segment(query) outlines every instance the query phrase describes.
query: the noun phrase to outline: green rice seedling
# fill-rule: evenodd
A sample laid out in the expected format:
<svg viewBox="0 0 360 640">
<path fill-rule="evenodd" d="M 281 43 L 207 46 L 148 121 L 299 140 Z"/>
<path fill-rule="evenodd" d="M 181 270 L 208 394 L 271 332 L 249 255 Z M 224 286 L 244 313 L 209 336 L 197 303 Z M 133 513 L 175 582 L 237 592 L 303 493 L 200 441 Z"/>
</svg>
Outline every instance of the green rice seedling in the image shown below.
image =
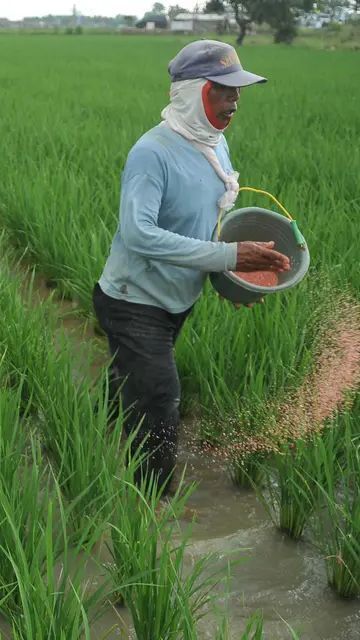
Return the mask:
<svg viewBox="0 0 360 640">
<path fill-rule="evenodd" d="M 0 469 L 0 473 L 2 480 L 5 485 L 10 486 L 12 482 L 23 456 L 27 441 L 27 419 L 26 412 L 21 412 L 22 388 L 21 382 L 17 390 L 9 389 L 5 386 L 2 386 L 1 375 L 2 366 L 0 363 L 0 458 L 1 462 Z"/>
<path fill-rule="evenodd" d="M 9 618 L 13 615 L 18 616 L 21 608 L 20 601 L 20 592 L 16 572 L 9 554 L 13 553 L 14 548 L 17 544 L 23 559 L 31 563 L 36 554 L 36 549 L 42 540 L 46 517 L 46 511 L 49 495 L 48 475 L 42 468 L 42 459 L 39 446 L 32 439 L 31 451 L 23 454 L 21 458 L 17 458 L 17 466 L 9 465 L 9 461 L 5 460 L 4 473 L 0 472 L 0 545 L 1 549 L 0 558 L 0 609 L 2 614 Z"/>
<path fill-rule="evenodd" d="M 176 520 L 182 512 L 186 502 L 193 489 L 193 485 L 185 489 L 181 480 L 177 490 L 171 501 L 163 497 L 163 491 L 152 478 L 138 489 L 134 484 L 134 479 L 137 463 L 133 457 L 128 460 L 126 468 L 119 469 L 119 473 L 116 479 L 117 483 L 116 492 L 114 492 L 112 513 L 110 521 L 111 533 L 111 545 L 109 549 L 114 562 L 107 567 L 113 578 L 114 585 L 122 585 L 133 579 L 139 572 L 139 554 L 145 540 L 148 540 L 147 552 L 156 556 L 156 549 L 160 539 L 162 530 L 167 526 L 172 531 L 178 527 Z M 115 592 L 115 601 L 120 605 L 124 600 L 124 594 L 119 590 Z M 115 480 L 109 478 L 109 493 Z M 148 538 L 151 531 L 153 538 Z M 145 554 L 142 559 L 146 563 Z"/>
<path fill-rule="evenodd" d="M 241 105 L 241 118 L 235 119 L 227 133 L 234 168 L 241 170 L 242 183 L 265 188 L 274 193 L 296 217 L 309 243 L 314 269 L 305 282 L 291 292 L 268 297 L 264 306 L 237 312 L 208 292 L 198 304 L 177 347 L 184 390 L 184 406 L 200 406 L 203 414 L 214 417 L 213 434 L 220 436 L 223 424 L 241 410 L 244 397 L 254 404 L 298 384 L 311 365 L 314 337 L 311 328 L 315 316 L 326 298 L 333 303 L 334 296 L 325 292 L 318 269 L 324 269 L 332 286 L 359 292 L 356 246 L 348 240 L 356 236 L 359 212 L 359 151 L 352 143 L 357 133 L 358 88 L 351 80 L 357 60 L 345 52 L 333 52 L 331 61 L 320 52 L 309 52 L 295 47 L 290 52 L 254 47 L 247 50 L 249 65 L 258 65 L 277 80 L 276 91 L 269 86 L 262 92 L 247 92 Z M 117 37 L 90 39 L 85 35 L 81 43 L 60 37 L 56 40 L 45 37 L 41 40 L 5 38 L 1 40 L 3 117 L 0 128 L 2 142 L 0 200 L 1 222 L 10 232 L 12 242 L 48 275 L 57 281 L 62 294 L 78 297 L 84 312 L 91 313 L 91 287 L 100 274 L 112 235 L 118 225 L 119 178 L 129 149 L 142 133 L 159 121 L 169 82 L 163 67 L 185 41 L 166 37 L 162 40 L 121 38 L 121 62 L 117 56 L 119 43 Z M 270 206 L 263 197 L 241 194 L 236 205 Z M 322 76 L 321 92 L 316 77 L 309 78 L 302 70 L 314 64 Z M 334 72 L 340 83 L 338 93 L 333 90 Z M 301 79 L 294 90 L 291 80 L 295 74 Z M 114 82 L 114 60 L 119 82 Z M 150 107 L 143 98 L 152 94 Z M 263 124 L 261 134 L 256 125 L 260 120 Z M 302 139 L 304 128 L 309 132 L 306 140 Z"/>
<path fill-rule="evenodd" d="M 212 556 L 207 556 L 193 563 L 190 569 L 185 570 L 187 535 L 177 542 L 173 538 L 179 533 L 176 516 L 182 510 L 191 488 L 182 493 L 179 491 L 168 503 L 162 504 L 161 496 L 154 482 L 139 489 L 129 482 L 125 482 L 114 510 L 111 525 L 111 552 L 114 564 L 108 568 L 114 580 L 116 597 L 120 596 L 130 611 L 137 640 L 149 640 L 156 637 L 165 640 L 178 636 L 191 640 L 196 638 L 196 621 L 203 615 L 205 605 L 211 601 L 210 592 L 219 578 L 218 571 L 214 571 L 210 577 L 205 574 L 205 569 L 209 569 Z"/>
<path fill-rule="evenodd" d="M 83 552 L 79 563 L 80 544 L 70 554 L 68 543 L 68 514 L 63 504 L 60 489 L 55 484 L 55 490 L 47 498 L 45 520 L 40 524 L 39 533 L 33 545 L 33 554 L 30 558 L 25 551 L 15 520 L 9 510 L 6 514 L 13 534 L 12 545 L 2 549 L 13 569 L 16 579 L 16 586 L 18 593 L 17 611 L 11 611 L 13 637 L 19 640 L 77 640 L 81 637 L 90 640 L 90 621 L 100 614 L 100 606 L 108 588 L 106 582 L 95 589 L 90 589 L 89 581 L 85 579 L 84 568 L 88 555 Z M 89 550 L 98 539 L 101 531 L 93 531 L 89 544 Z"/>
<path fill-rule="evenodd" d="M 104 523 L 108 520 L 115 487 L 111 490 L 108 478 L 114 478 L 119 469 L 125 468 L 134 436 L 122 440 L 123 417 L 121 412 L 116 420 L 109 427 L 108 410 L 108 395 L 107 372 L 104 370 L 96 385 L 85 379 L 79 384 L 74 384 L 72 377 L 70 353 L 68 351 L 62 362 L 62 369 L 58 370 L 56 361 L 51 369 L 49 362 L 46 388 L 38 388 L 42 417 L 40 428 L 45 441 L 53 468 L 64 495 L 69 502 L 73 502 L 72 518 L 74 527 L 74 535 L 80 534 L 87 522 L 92 522 L 96 530 L 100 520 Z M 133 466 L 140 464 L 140 460 L 133 461 Z"/>
<path fill-rule="evenodd" d="M 266 472 L 265 490 L 262 491 L 262 499 L 273 521 L 279 529 L 295 539 L 300 538 L 306 525 L 316 506 L 319 493 L 319 486 L 327 486 L 336 476 L 336 459 L 339 453 L 339 441 L 334 430 L 328 429 L 323 437 L 315 437 L 307 441 L 301 440 L 281 446 L 279 452 L 274 455 Z"/>
<path fill-rule="evenodd" d="M 359 437 L 353 437 L 354 427 L 353 422 L 358 420 L 358 413 L 342 415 L 340 420 L 344 429 L 343 435 L 344 451 L 340 460 L 337 464 L 339 474 L 326 487 L 320 486 L 320 492 L 318 510 L 318 517 L 314 525 L 318 543 L 325 557 L 329 585 L 341 596 L 347 598 L 360 596 L 360 449 L 360 442 Z"/>
<path fill-rule="evenodd" d="M 153 555 L 149 556 L 145 544 L 146 557 L 144 552 L 138 563 L 140 572 L 134 576 L 132 583 L 124 589 L 124 600 L 131 613 L 134 627 L 138 640 L 149 640 L 155 637 L 160 637 L 167 640 L 181 634 L 185 638 L 193 638 L 197 620 L 204 615 L 204 608 L 212 601 L 209 593 L 215 586 L 214 577 L 205 577 L 205 569 L 209 567 L 209 556 L 195 562 L 189 572 L 185 574 L 184 567 L 186 548 L 186 541 L 181 542 L 176 548 L 167 541 L 162 543 L 156 559 L 154 546 Z"/>
<path fill-rule="evenodd" d="M 0 354 L 3 364 L 7 371 L 7 383 L 17 388 L 21 381 L 22 398 L 25 408 L 31 398 L 32 409 L 36 410 L 36 397 L 33 392 L 33 378 L 35 371 L 37 377 L 43 375 L 45 384 L 46 366 L 49 355 L 54 350 L 53 341 L 55 322 L 55 316 L 50 311 L 50 303 L 44 303 L 41 307 L 34 308 L 32 304 L 33 292 L 33 273 L 30 277 L 28 287 L 24 291 L 24 298 L 20 292 L 23 285 L 22 278 L 13 274 L 3 257 L 0 264 L 0 283 L 2 295 L 2 312 L 0 318 Z M 3 241 L 0 241 L 0 246 L 3 247 Z"/>
<path fill-rule="evenodd" d="M 239 640 L 264 640 L 266 636 L 265 634 L 263 614 L 259 611 L 255 611 L 249 618 L 246 623 L 246 627 Z M 224 616 L 223 622 L 217 631 L 215 638 L 217 640 L 231 640 L 231 634 L 230 625 L 228 619 Z M 290 633 L 291 640 L 300 640 L 299 636 L 296 633 L 288 624 L 285 620 L 284 622 Z"/>
<path fill-rule="evenodd" d="M 109 515 L 106 511 L 108 502 L 103 483 L 104 469 L 115 472 L 122 459 L 118 451 L 122 428 L 122 416 L 109 431 L 107 413 L 107 396 L 103 397 L 105 371 L 96 386 L 87 376 L 75 378 L 72 345 L 64 336 L 58 335 L 57 344 L 54 344 L 54 313 L 50 313 L 50 306 L 46 304 L 34 309 L 31 304 L 33 289 L 31 280 L 25 296 L 25 304 L 19 292 L 20 279 L 12 275 L 7 264 L 0 263 L 0 279 L 4 284 L 2 290 L 3 311 L 0 322 L 0 342 L 4 347 L 3 357 L 11 384 L 16 386 L 21 382 L 22 398 L 25 406 L 31 400 L 31 407 L 39 412 L 38 427 L 64 492 L 69 500 L 76 500 L 77 509 L 73 509 L 74 525 L 79 531 L 84 527 L 85 520 L 93 518 L 95 513 L 105 521 Z M 77 500 L 81 494 L 83 500 Z"/>
<path fill-rule="evenodd" d="M 149 77 L 143 78 L 143 59 L 152 60 L 155 69 L 166 54 L 172 54 L 178 43 L 166 41 L 162 45 L 141 41 L 142 59 L 130 40 L 121 41 L 132 62 L 132 78 L 138 74 L 143 88 L 152 91 L 152 108 L 145 113 L 139 93 L 132 90 L 120 95 L 112 82 L 110 50 L 117 45 L 110 38 L 105 51 L 93 42 L 87 44 L 86 53 L 72 45 L 71 64 L 80 68 L 96 54 L 97 64 L 103 65 L 104 77 L 86 77 L 81 104 L 71 98 L 79 92 L 66 73 L 68 43 L 56 64 L 66 90 L 59 92 L 57 84 L 45 83 L 40 72 L 30 85 L 25 73 L 21 86 L 28 86 L 24 94 L 17 85 L 7 88 L 5 99 L 12 103 L 16 94 L 16 109 L 9 109 L 9 122 L 1 125 L 5 141 L 1 168 L 4 181 L 0 188 L 1 214 L 13 240 L 49 275 L 58 281 L 60 289 L 68 295 L 79 296 L 82 307 L 89 313 L 91 306 L 91 289 L 101 270 L 112 233 L 116 229 L 119 190 L 118 176 L 131 145 L 146 127 L 157 121 L 167 81 L 150 67 Z M 184 390 L 184 405 L 200 406 L 209 431 L 219 437 L 230 418 L 240 416 L 239 430 L 243 422 L 244 397 L 253 406 L 300 382 L 311 364 L 314 342 L 314 316 L 323 309 L 324 300 L 331 298 L 315 268 L 310 277 L 297 289 L 286 294 L 268 297 L 264 307 L 236 312 L 226 303 L 222 305 L 210 291 L 205 294 L 189 320 L 177 348 Z M 289 67 L 272 51 L 272 64 L 280 66 L 279 89 L 289 106 L 288 116 L 279 118 L 279 128 L 287 126 L 281 137 L 275 136 L 269 123 L 271 110 L 278 115 L 278 106 L 270 89 L 266 111 L 263 102 L 248 95 L 240 125 L 236 121 L 228 134 L 234 165 L 238 164 L 245 181 L 274 191 L 299 216 L 314 253 L 314 261 L 329 271 L 331 284 L 350 280 L 356 287 L 354 250 L 346 240 L 344 230 L 352 234 L 356 222 L 357 200 L 356 163 L 350 162 L 343 137 L 333 120 L 332 142 L 337 145 L 344 170 L 335 172 L 330 142 L 323 140 L 316 128 L 335 117 L 325 101 L 319 117 L 318 100 L 310 100 L 308 87 L 297 86 L 299 100 L 289 93 L 285 77 L 302 56 L 299 51 Z M 303 111 L 298 108 L 306 96 L 306 114 L 316 148 L 309 143 L 304 150 L 299 134 Z M 45 40 L 43 45 L 26 44 L 41 70 L 48 76 Z M 260 116 L 266 130 L 266 143 L 253 135 L 255 113 Z M 238 205 L 257 204 L 267 206 L 264 200 L 242 195 Z M 249 135 L 261 161 L 254 161 L 253 146 L 247 154 L 241 152 Z M 101 134 L 93 154 L 84 152 L 93 146 L 94 121 Z M 17 110 L 21 104 L 29 115 L 24 123 Z M 103 82 L 103 101 L 98 104 L 98 81 Z M 345 212 L 328 223 L 329 210 Z M 285 145 L 289 125 L 294 146 Z M 127 79 L 129 70 L 123 65 L 117 72 Z M 140 117 L 130 120 L 135 104 Z M 19 119 L 16 127 L 10 126 L 16 114 Z M 50 115 L 57 126 L 47 126 Z M 116 106 L 121 97 L 121 117 Z M 29 152 L 22 154 L 25 139 Z M 52 234 L 48 233 L 48 219 L 52 226 Z M 349 113 L 353 114 L 351 105 L 345 105 Z M 291 173 L 284 159 L 289 158 Z M 69 117 L 70 103 L 75 104 Z M 328 244 L 324 252 L 324 235 Z"/>
<path fill-rule="evenodd" d="M 256 612 L 248 619 L 245 630 L 241 637 L 241 640 L 263 640 L 265 636 L 264 637 L 264 632 L 263 617 L 261 612 Z"/>
<path fill-rule="evenodd" d="M 264 632 L 263 616 L 260 612 L 256 612 L 250 616 L 246 623 L 246 627 L 244 631 L 241 635 L 240 640 L 264 640 L 265 637 Z M 218 629 L 216 633 L 215 640 L 231 640 L 231 634 L 230 625 L 228 620 L 225 616 L 221 625 Z"/>
<path fill-rule="evenodd" d="M 109 428 L 107 412 L 108 393 L 105 382 L 106 374 L 105 369 L 95 385 L 88 376 L 75 377 L 72 345 L 64 336 L 58 335 L 56 346 L 54 342 L 54 315 L 48 305 L 32 308 L 30 302 L 32 295 L 32 282 L 27 291 L 28 302 L 24 304 L 19 292 L 19 278 L 12 277 L 7 264 L 0 273 L 4 280 L 3 297 L 4 306 L 0 322 L 0 340 L 4 345 L 4 357 L 11 384 L 17 386 L 21 380 L 23 402 L 31 400 L 31 407 L 39 413 L 37 426 L 65 496 L 75 504 L 72 514 L 75 529 L 79 534 L 90 519 L 96 529 L 98 520 L 107 521 L 110 496 L 106 494 L 104 479 L 105 469 L 114 475 L 119 466 L 123 465 L 131 443 L 131 438 L 119 453 L 119 445 L 122 433 L 122 416 Z M 11 321 L 16 329 L 8 335 Z M 86 363 L 82 364 L 86 372 Z"/>
<path fill-rule="evenodd" d="M 55 44 L 51 38 L 21 40 L 21 44 L 13 38 L 2 38 L 4 116 L 0 130 L 3 147 L 0 169 L 3 178 L 0 195 L 2 217 L 19 246 L 28 245 L 33 259 L 70 290 L 78 289 L 90 308 L 89 282 L 96 278 L 107 250 L 110 233 L 116 228 L 119 175 L 130 147 L 141 134 L 159 121 L 169 80 L 163 72 L 163 62 L 170 59 L 186 40 L 180 42 L 172 37 L 159 42 L 147 37 L 136 42 L 124 36 L 121 43 L 123 63 L 116 59 L 119 44 L 116 37 L 90 39 L 85 35 L 80 43 L 59 36 Z M 259 66 L 277 78 L 276 90 L 269 85 L 263 92 L 247 93 L 241 107 L 241 118 L 235 119 L 227 134 L 234 167 L 241 170 L 243 183 L 266 188 L 278 195 L 299 218 L 307 233 L 316 264 L 326 264 L 332 272 L 332 278 L 343 283 L 344 276 L 358 289 L 355 267 L 357 251 L 346 241 L 356 230 L 359 188 L 357 182 L 359 155 L 351 143 L 356 134 L 358 89 L 347 75 L 348 68 L 356 70 L 357 62 L 350 53 L 334 51 L 331 61 L 321 53 L 293 47 L 290 55 L 281 50 L 253 47 L 246 53 L 249 65 Z M 303 77 L 302 70 L 313 63 L 322 77 L 321 90 L 316 78 Z M 266 206 L 264 198 L 240 196 L 239 203 Z M 333 90 L 333 72 L 339 77 L 339 93 Z M 301 79 L 294 90 L 290 83 L 295 74 Z M 114 63 L 121 83 L 114 83 Z M 152 96 L 151 105 L 144 107 L 147 94 Z M 44 221 L 50 218 L 52 222 L 52 234 Z M 255 126 L 260 120 L 263 124 L 261 135 Z M 54 48 L 59 55 L 49 64 Z M 13 64 L 7 61 L 21 61 L 14 72 Z M 309 134 L 304 144 L 303 133 L 305 126 Z M 339 113 L 346 125 L 339 126 Z M 94 129 L 100 132 L 95 142 Z M 68 74 L 69 65 L 76 73 Z M 349 94 L 353 100 L 343 100 Z M 26 111 L 26 122 L 21 116 Z M 332 225 L 327 223 L 332 214 Z"/>
<path fill-rule="evenodd" d="M 259 452 L 249 453 L 245 453 L 241 455 L 235 455 L 229 463 L 229 472 L 231 480 L 237 487 L 245 489 L 253 488 L 253 486 L 261 485 L 264 477 L 264 464 L 265 454 L 261 451 Z"/>
</svg>

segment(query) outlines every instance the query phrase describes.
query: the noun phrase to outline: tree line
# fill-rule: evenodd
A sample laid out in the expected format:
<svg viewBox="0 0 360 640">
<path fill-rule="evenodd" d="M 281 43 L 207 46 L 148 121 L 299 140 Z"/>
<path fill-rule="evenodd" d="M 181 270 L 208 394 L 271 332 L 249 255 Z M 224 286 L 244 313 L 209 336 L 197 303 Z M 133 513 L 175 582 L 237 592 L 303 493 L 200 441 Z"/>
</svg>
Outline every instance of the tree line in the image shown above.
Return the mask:
<svg viewBox="0 0 360 640">
<path fill-rule="evenodd" d="M 231 9 L 235 17 L 238 27 L 237 45 L 241 45 L 252 24 L 260 24 L 267 23 L 274 31 L 274 42 L 280 42 L 291 43 L 296 35 L 296 26 L 298 17 L 303 13 L 311 12 L 315 10 L 333 15 L 338 10 L 345 7 L 351 8 L 355 13 L 360 11 L 360 0 L 319 0 L 315 2 L 311 0 L 208 0 L 204 9 L 204 13 L 213 13 L 224 14 L 227 9 Z M 180 13 L 190 12 L 177 4 L 169 7 L 168 14 L 170 20 Z M 152 9 L 165 13 L 165 7 L 161 2 L 156 2 Z"/>
</svg>

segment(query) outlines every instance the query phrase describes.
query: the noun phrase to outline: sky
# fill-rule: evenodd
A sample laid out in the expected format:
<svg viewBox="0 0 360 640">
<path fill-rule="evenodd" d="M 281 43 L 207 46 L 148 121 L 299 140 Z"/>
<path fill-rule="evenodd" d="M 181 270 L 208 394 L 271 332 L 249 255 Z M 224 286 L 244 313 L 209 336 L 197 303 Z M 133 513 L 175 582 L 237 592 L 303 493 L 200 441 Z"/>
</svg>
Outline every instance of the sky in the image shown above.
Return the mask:
<svg viewBox="0 0 360 640">
<path fill-rule="evenodd" d="M 17 20 L 27 16 L 41 16 L 50 14 L 61 15 L 66 15 L 72 13 L 72 8 L 74 3 L 70 0 L 0 0 L 0 17 L 5 17 L 13 20 Z M 141 16 L 152 7 L 154 0 L 79 0 L 75 3 L 78 11 L 83 14 L 92 16 L 93 15 L 114 16 L 118 14 L 129 14 Z M 184 8 L 193 9 L 197 0 L 163 0 L 163 4 L 167 6 L 171 4 L 178 4 Z"/>
</svg>

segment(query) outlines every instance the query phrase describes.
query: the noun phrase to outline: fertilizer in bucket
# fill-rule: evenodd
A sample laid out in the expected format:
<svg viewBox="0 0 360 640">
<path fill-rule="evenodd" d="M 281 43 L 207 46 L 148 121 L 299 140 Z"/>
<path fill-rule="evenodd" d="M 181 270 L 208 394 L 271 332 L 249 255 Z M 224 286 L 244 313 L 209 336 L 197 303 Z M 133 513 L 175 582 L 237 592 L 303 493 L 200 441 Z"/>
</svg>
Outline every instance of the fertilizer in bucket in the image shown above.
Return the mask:
<svg viewBox="0 0 360 640">
<path fill-rule="evenodd" d="M 275 271 L 264 270 L 260 270 L 256 271 L 247 272 L 235 271 L 231 272 L 239 278 L 256 286 L 273 287 L 277 286 L 279 280 L 278 275 Z"/>
<path fill-rule="evenodd" d="M 306 242 L 298 228 L 296 222 L 282 205 L 272 195 L 267 192 L 249 187 L 241 187 L 240 191 L 245 190 L 263 194 L 270 197 L 279 207 L 286 214 L 287 218 L 277 212 L 257 207 L 248 207 L 236 210 L 224 215 L 220 213 L 218 225 L 213 234 L 213 241 L 220 240 L 226 242 L 240 242 L 244 241 L 265 242 L 273 241 L 275 250 L 289 257 L 291 265 L 290 271 L 283 272 L 269 271 L 229 271 L 210 274 L 210 281 L 215 290 L 223 297 L 235 303 L 246 304 L 257 302 L 266 295 L 291 288 L 300 282 L 308 271 L 310 258 Z"/>
</svg>

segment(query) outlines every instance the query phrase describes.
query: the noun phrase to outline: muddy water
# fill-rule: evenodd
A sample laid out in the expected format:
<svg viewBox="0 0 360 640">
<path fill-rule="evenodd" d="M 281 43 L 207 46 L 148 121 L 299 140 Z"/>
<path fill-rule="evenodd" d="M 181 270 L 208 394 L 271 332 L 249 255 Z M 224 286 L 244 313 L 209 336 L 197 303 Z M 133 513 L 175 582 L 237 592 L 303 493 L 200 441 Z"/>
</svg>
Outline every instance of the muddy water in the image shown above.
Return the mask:
<svg viewBox="0 0 360 640">
<path fill-rule="evenodd" d="M 360 640 L 360 600 L 346 601 L 336 597 L 327 586 L 324 562 L 320 555 L 307 539 L 296 543 L 277 531 L 269 520 L 263 507 L 252 491 L 241 491 L 234 488 L 225 471 L 205 457 L 183 447 L 180 458 L 187 463 L 187 479 L 200 483 L 188 504 L 198 512 L 197 521 L 193 524 L 192 543 L 189 548 L 189 562 L 209 552 L 215 552 L 219 557 L 219 567 L 223 566 L 225 576 L 227 569 L 227 553 L 240 562 L 231 571 L 227 609 L 231 627 L 233 640 L 238 640 L 245 627 L 247 617 L 260 608 L 264 614 L 267 640 L 288 640 L 291 636 L 282 619 L 287 621 L 296 631 L 302 640 Z M 93 627 L 93 639 L 98 640 L 112 625 L 116 626 L 108 637 L 112 640 L 119 638 L 134 638 L 126 609 L 113 609 L 109 608 L 106 616 Z M 213 639 L 216 626 L 216 619 L 211 611 L 200 628 L 201 640 Z M 98 571 L 95 562 L 88 570 L 88 575 L 97 581 Z M 99 554 L 102 561 L 106 562 L 109 558 L 104 544 Z M 224 603 L 224 591 L 219 588 L 218 601 L 221 608 Z"/>
<path fill-rule="evenodd" d="M 360 600 L 345 601 L 336 597 L 327 586 L 324 563 L 320 555 L 308 540 L 295 543 L 277 531 L 269 521 L 262 505 L 251 491 L 239 491 L 233 487 L 224 470 L 203 456 L 182 448 L 181 459 L 187 462 L 188 468 L 187 478 L 200 483 L 188 504 L 197 511 L 197 521 L 193 524 L 192 543 L 189 549 L 189 561 L 210 552 L 216 552 L 220 557 L 219 563 L 226 575 L 226 554 L 234 553 L 234 557 L 241 562 L 232 569 L 227 609 L 231 625 L 233 640 L 239 640 L 248 616 L 257 608 L 264 612 L 267 640 L 289 640 L 290 635 L 281 619 L 286 620 L 298 633 L 301 640 L 360 640 Z M 100 640 L 106 635 L 109 640 L 124 639 L 134 639 L 128 614 L 124 608 L 115 608 L 109 604 L 105 616 L 92 626 L 92 640 Z M 199 632 L 202 640 L 213 639 L 216 620 L 210 611 Z M 104 570 L 99 569 L 99 561 L 91 561 L 87 567 L 87 576 L 94 586 L 103 579 Z M 98 551 L 98 560 L 102 563 L 111 560 L 103 542 Z M 4 640 L 12 637 L 6 624 L 0 622 L 0 632 L 4 633 Z M 219 591 L 219 606 L 223 605 L 223 591 Z"/>
<path fill-rule="evenodd" d="M 241 491 L 234 488 L 223 469 L 213 465 L 201 455 L 192 458 L 189 476 L 201 484 L 190 502 L 198 509 L 199 518 L 193 529 L 193 543 L 191 551 L 195 556 L 211 551 L 222 552 L 242 550 L 243 562 L 233 569 L 230 587 L 229 614 L 234 639 L 239 637 L 239 631 L 244 629 L 244 619 L 256 609 L 263 609 L 268 639 L 279 640 L 291 637 L 280 616 L 296 630 L 302 640 L 360 640 L 360 600 L 346 601 L 337 598 L 327 586 L 324 561 L 308 540 L 296 543 L 277 531 L 269 520 L 263 507 L 252 491 Z M 211 631 L 204 632 L 204 638 L 212 638 Z"/>
<path fill-rule="evenodd" d="M 187 479 L 196 481 L 198 486 L 189 503 L 197 512 L 198 516 L 192 530 L 192 543 L 189 549 L 189 561 L 212 550 L 219 554 L 219 563 L 226 573 L 226 554 L 233 552 L 241 561 L 233 568 L 229 585 L 228 614 L 231 622 L 232 638 L 238 640 L 244 628 L 247 617 L 256 609 L 261 609 L 264 614 L 267 640 L 284 640 L 290 638 L 290 634 L 281 618 L 287 621 L 298 633 L 301 640 L 360 640 L 360 600 L 346 601 L 337 598 L 327 586 L 324 562 L 317 550 L 306 540 L 295 543 L 277 531 L 269 520 L 263 507 L 252 491 L 240 491 L 233 486 L 223 468 L 202 453 L 196 451 L 187 444 L 183 444 L 180 457 L 182 463 L 187 463 Z M 92 640 L 100 640 L 110 628 L 114 628 L 106 637 L 110 640 L 121 638 L 134 638 L 128 614 L 125 609 L 117 609 L 109 605 L 106 615 L 92 627 Z M 59 305 L 61 321 L 58 326 L 64 326 L 74 344 L 74 354 L 79 352 L 79 344 L 94 343 L 94 335 L 91 327 L 73 316 L 73 307 L 71 303 L 63 303 Z M 215 621 L 211 611 L 201 630 L 202 640 L 214 638 Z M 87 570 L 88 578 L 95 584 L 102 579 L 99 564 L 94 561 L 89 563 Z M 100 340 L 95 348 L 96 357 L 92 364 L 92 373 L 105 359 L 104 343 Z M 99 547 L 99 562 L 105 562 L 110 559 L 105 545 Z M 0 637 L 11 638 L 8 628 L 0 619 Z M 38 286 L 39 298 L 46 298 L 49 294 L 40 280 Z M 219 604 L 223 603 L 223 591 L 219 591 Z"/>
<path fill-rule="evenodd" d="M 197 519 L 193 525 L 192 542 L 189 548 L 189 562 L 209 552 L 215 552 L 219 558 L 219 565 L 226 575 L 228 554 L 240 562 L 232 569 L 227 604 L 233 640 L 238 640 L 245 627 L 247 618 L 256 610 L 263 610 L 267 640 L 288 640 L 291 636 L 282 619 L 287 621 L 296 631 L 302 640 L 360 640 L 360 600 L 345 601 L 337 598 L 327 586 L 324 562 L 320 555 L 307 539 L 296 543 L 277 531 L 269 520 L 263 507 L 252 491 L 241 491 L 234 488 L 227 475 L 225 470 L 202 455 L 183 447 L 181 451 L 181 460 L 187 464 L 187 479 L 197 481 L 198 486 L 188 505 L 197 511 Z M 135 638 L 127 612 L 124 608 L 113 608 L 109 605 L 106 615 L 92 627 L 92 639 L 98 640 L 113 627 L 112 631 L 107 637 L 111 640 L 121 638 L 131 640 Z M 217 618 L 210 611 L 200 629 L 200 640 L 213 640 Z M 87 575 L 95 585 L 101 579 L 97 562 L 91 562 L 87 568 Z M 100 563 L 109 560 L 106 544 L 102 544 L 99 550 Z M 219 588 L 218 599 L 220 609 L 224 604 L 224 590 Z"/>
</svg>

